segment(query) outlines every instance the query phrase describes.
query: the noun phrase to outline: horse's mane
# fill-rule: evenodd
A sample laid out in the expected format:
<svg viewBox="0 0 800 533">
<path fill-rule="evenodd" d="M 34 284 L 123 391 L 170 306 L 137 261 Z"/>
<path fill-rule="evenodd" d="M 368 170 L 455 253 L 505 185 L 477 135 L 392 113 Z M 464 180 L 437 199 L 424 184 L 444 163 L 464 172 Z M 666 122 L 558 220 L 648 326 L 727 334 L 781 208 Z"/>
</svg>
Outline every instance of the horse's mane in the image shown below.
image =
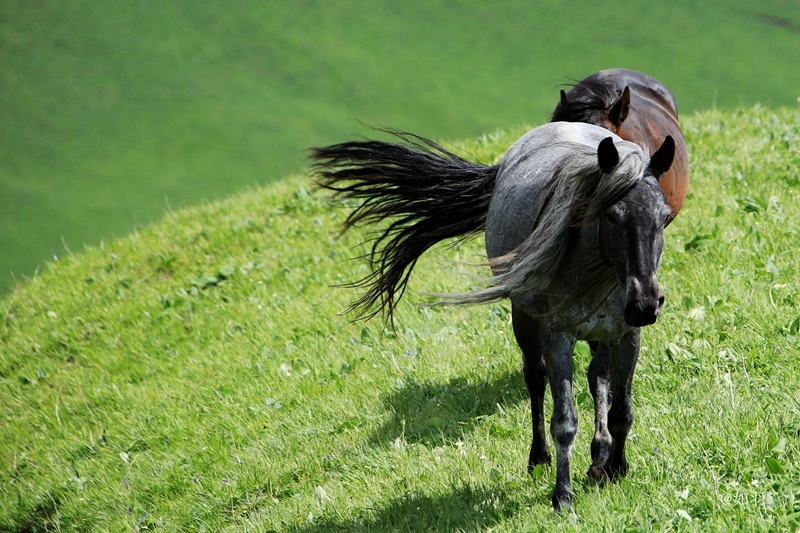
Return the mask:
<svg viewBox="0 0 800 533">
<path fill-rule="evenodd" d="M 602 113 L 610 109 L 622 92 L 619 87 L 594 79 L 585 79 L 575 83 L 569 93 L 569 98 L 565 106 L 560 102 L 551 116 L 551 121 L 580 122 L 601 125 Z"/>
<path fill-rule="evenodd" d="M 444 303 L 481 303 L 499 300 L 510 296 L 512 292 L 522 289 L 533 294 L 547 294 L 556 275 L 565 269 L 564 261 L 570 248 L 577 245 L 572 232 L 596 221 L 605 210 L 618 201 L 640 181 L 648 163 L 641 149 L 633 143 L 622 141 L 615 144 L 620 154 L 620 161 L 611 174 L 603 175 L 599 168 L 596 150 L 582 144 L 567 142 L 557 143 L 569 150 L 570 156 L 565 159 L 544 192 L 545 198 L 534 218 L 534 227 L 528 238 L 510 253 L 491 259 L 490 264 L 498 274 L 489 279 L 490 287 L 466 295 L 448 295 Z M 580 266 L 591 271 L 585 272 L 588 285 L 599 285 L 607 276 L 596 275 L 600 269 L 599 256 L 595 262 L 592 258 L 585 258 L 588 262 Z M 594 287 L 589 286 L 566 300 L 573 299 Z"/>
</svg>

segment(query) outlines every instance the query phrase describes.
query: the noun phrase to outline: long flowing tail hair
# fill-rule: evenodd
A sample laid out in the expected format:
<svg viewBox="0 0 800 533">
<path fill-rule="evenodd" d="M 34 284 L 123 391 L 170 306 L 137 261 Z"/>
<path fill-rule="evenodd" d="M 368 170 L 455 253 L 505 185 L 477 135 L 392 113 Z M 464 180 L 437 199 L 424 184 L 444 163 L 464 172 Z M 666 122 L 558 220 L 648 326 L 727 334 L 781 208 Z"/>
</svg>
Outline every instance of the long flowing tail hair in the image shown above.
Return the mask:
<svg viewBox="0 0 800 533">
<path fill-rule="evenodd" d="M 348 311 L 357 311 L 357 318 L 370 318 L 379 313 L 391 324 L 395 307 L 406 289 L 411 271 L 422 254 L 436 243 L 453 239 L 457 242 L 483 231 L 499 165 L 491 166 L 471 162 L 447 150 L 433 141 L 413 134 L 389 130 L 381 130 L 398 138 L 400 142 L 394 143 L 372 140 L 348 142 L 309 150 L 314 163 L 312 169 L 320 186 L 334 192 L 334 199 L 361 201 L 345 220 L 343 232 L 360 223 L 388 223 L 372 240 L 371 250 L 367 255 L 372 267 L 369 275 L 347 285 L 367 288 L 366 293 L 348 307 Z"/>
</svg>

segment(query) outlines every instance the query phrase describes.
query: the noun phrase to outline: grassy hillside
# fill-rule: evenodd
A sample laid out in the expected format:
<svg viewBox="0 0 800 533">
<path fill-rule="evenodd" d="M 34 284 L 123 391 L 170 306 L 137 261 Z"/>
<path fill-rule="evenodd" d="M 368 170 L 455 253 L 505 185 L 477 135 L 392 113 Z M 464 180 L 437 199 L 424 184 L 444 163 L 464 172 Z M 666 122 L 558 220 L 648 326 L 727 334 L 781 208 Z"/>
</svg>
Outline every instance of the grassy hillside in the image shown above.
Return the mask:
<svg viewBox="0 0 800 533">
<path fill-rule="evenodd" d="M 795 105 L 800 79 L 793 50 L 800 50 L 800 12 L 797 3 L 780 0 L 746 1 L 606 2 L 601 9 L 589 0 L 568 3 L 513 1 L 498 3 L 463 1 L 260 1 L 238 2 L 41 0 L 36 2 L 11 0 L 0 5 L 0 293 L 12 283 L 11 275 L 30 275 L 43 259 L 123 234 L 159 216 L 169 206 L 177 208 L 239 192 L 301 170 L 306 147 L 366 131 L 356 121 L 377 122 L 439 138 L 473 137 L 505 124 L 540 123 L 553 110 L 559 85 L 607 67 L 624 66 L 652 73 L 675 91 L 683 111 L 750 106 L 758 102 L 776 107 Z"/>
<path fill-rule="evenodd" d="M 549 504 L 554 471 L 542 468 L 529 477 L 525 471 L 530 422 L 518 351 L 511 334 L 508 304 L 446 310 L 420 307 L 421 292 L 468 289 L 471 269 L 450 260 L 481 260 L 481 242 L 437 250 L 418 265 L 393 333 L 376 322 L 354 324 L 338 314 L 355 294 L 330 287 L 366 272 L 364 263 L 346 260 L 360 252 L 363 233 L 335 238 L 345 212 L 327 204 L 304 177 L 296 177 L 222 201 L 168 214 L 163 220 L 126 237 L 49 264 L 44 272 L 0 303 L 0 531 L 276 531 L 562 530 L 569 531 L 766 531 L 794 529 L 800 515 L 800 394 L 798 388 L 800 185 L 797 174 L 800 113 L 757 108 L 733 113 L 707 112 L 684 119 L 693 164 L 691 191 L 680 217 L 669 227 L 661 277 L 668 303 L 657 325 L 647 328 L 633 393 L 637 416 L 630 447 L 631 471 L 627 479 L 599 489 L 586 483 L 593 406 L 585 382 L 588 347 L 577 347 L 575 391 L 581 422 L 574 458 L 577 501 L 571 514 L 556 517 Z M 498 132 L 458 145 L 484 161 L 492 160 L 525 130 Z"/>
</svg>

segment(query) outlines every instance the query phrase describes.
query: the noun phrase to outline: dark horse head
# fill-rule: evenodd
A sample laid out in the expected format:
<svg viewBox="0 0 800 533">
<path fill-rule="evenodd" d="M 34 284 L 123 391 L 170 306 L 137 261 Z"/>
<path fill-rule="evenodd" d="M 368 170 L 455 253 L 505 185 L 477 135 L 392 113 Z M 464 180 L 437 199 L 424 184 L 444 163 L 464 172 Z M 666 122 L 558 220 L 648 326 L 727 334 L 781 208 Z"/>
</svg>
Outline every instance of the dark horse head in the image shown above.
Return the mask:
<svg viewBox="0 0 800 533">
<path fill-rule="evenodd" d="M 674 160 L 675 142 L 668 135 L 660 148 L 651 157 L 649 166 L 639 184 L 629 190 L 623 198 L 606 209 L 600 218 L 598 231 L 600 252 L 603 262 L 612 267 L 620 284 L 625 321 L 632 326 L 639 327 L 654 324 L 665 301 L 657 280 L 663 248 L 663 229 L 671 218 L 671 212 L 666 202 L 658 180 L 664 176 Z M 597 151 L 601 171 L 611 173 L 620 159 L 611 137 L 600 143 Z"/>
</svg>

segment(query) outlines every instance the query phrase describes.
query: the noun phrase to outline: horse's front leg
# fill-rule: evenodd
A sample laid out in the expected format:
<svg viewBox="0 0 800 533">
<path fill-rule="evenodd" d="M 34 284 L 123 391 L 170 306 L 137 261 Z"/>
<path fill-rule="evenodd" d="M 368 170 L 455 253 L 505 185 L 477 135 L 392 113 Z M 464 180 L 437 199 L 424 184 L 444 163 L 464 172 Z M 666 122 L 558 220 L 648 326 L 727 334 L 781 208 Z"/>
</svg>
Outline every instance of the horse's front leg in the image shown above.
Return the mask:
<svg viewBox="0 0 800 533">
<path fill-rule="evenodd" d="M 612 437 L 608 428 L 609 380 L 609 354 L 608 347 L 603 343 L 592 342 L 590 345 L 592 353 L 592 358 L 587 374 L 590 391 L 594 401 L 595 417 L 595 431 L 591 445 L 592 464 L 587 473 L 588 477 L 597 482 L 603 481 L 606 477 L 612 451 Z"/>
<path fill-rule="evenodd" d="M 545 362 L 536 335 L 536 324 L 530 317 L 517 307 L 512 305 L 512 320 L 515 336 L 523 355 L 523 375 L 529 394 L 531 403 L 532 439 L 528 463 L 528 470 L 532 471 L 535 466 L 541 464 L 550 464 L 551 456 L 547 446 L 544 419 L 544 396 L 547 383 L 547 375 Z"/>
<path fill-rule="evenodd" d="M 626 459 L 625 448 L 627 438 L 634 420 L 634 415 L 631 396 L 634 371 L 638 359 L 640 344 L 640 328 L 632 328 L 621 340 L 619 344 L 609 347 L 609 369 L 611 393 L 613 399 L 611 407 L 608 413 L 608 428 L 613 441 L 611 457 L 605 469 L 606 473 L 612 478 L 625 476 L 628 471 L 628 464 Z"/>
<path fill-rule="evenodd" d="M 568 509 L 575 497 L 571 485 L 570 465 L 571 454 L 578 428 L 578 419 L 572 397 L 573 352 L 575 344 L 575 339 L 559 332 L 549 331 L 543 327 L 542 334 L 542 346 L 550 384 L 554 407 L 551 422 L 551 434 L 556 452 L 556 481 L 552 501 L 555 510 Z"/>
</svg>

